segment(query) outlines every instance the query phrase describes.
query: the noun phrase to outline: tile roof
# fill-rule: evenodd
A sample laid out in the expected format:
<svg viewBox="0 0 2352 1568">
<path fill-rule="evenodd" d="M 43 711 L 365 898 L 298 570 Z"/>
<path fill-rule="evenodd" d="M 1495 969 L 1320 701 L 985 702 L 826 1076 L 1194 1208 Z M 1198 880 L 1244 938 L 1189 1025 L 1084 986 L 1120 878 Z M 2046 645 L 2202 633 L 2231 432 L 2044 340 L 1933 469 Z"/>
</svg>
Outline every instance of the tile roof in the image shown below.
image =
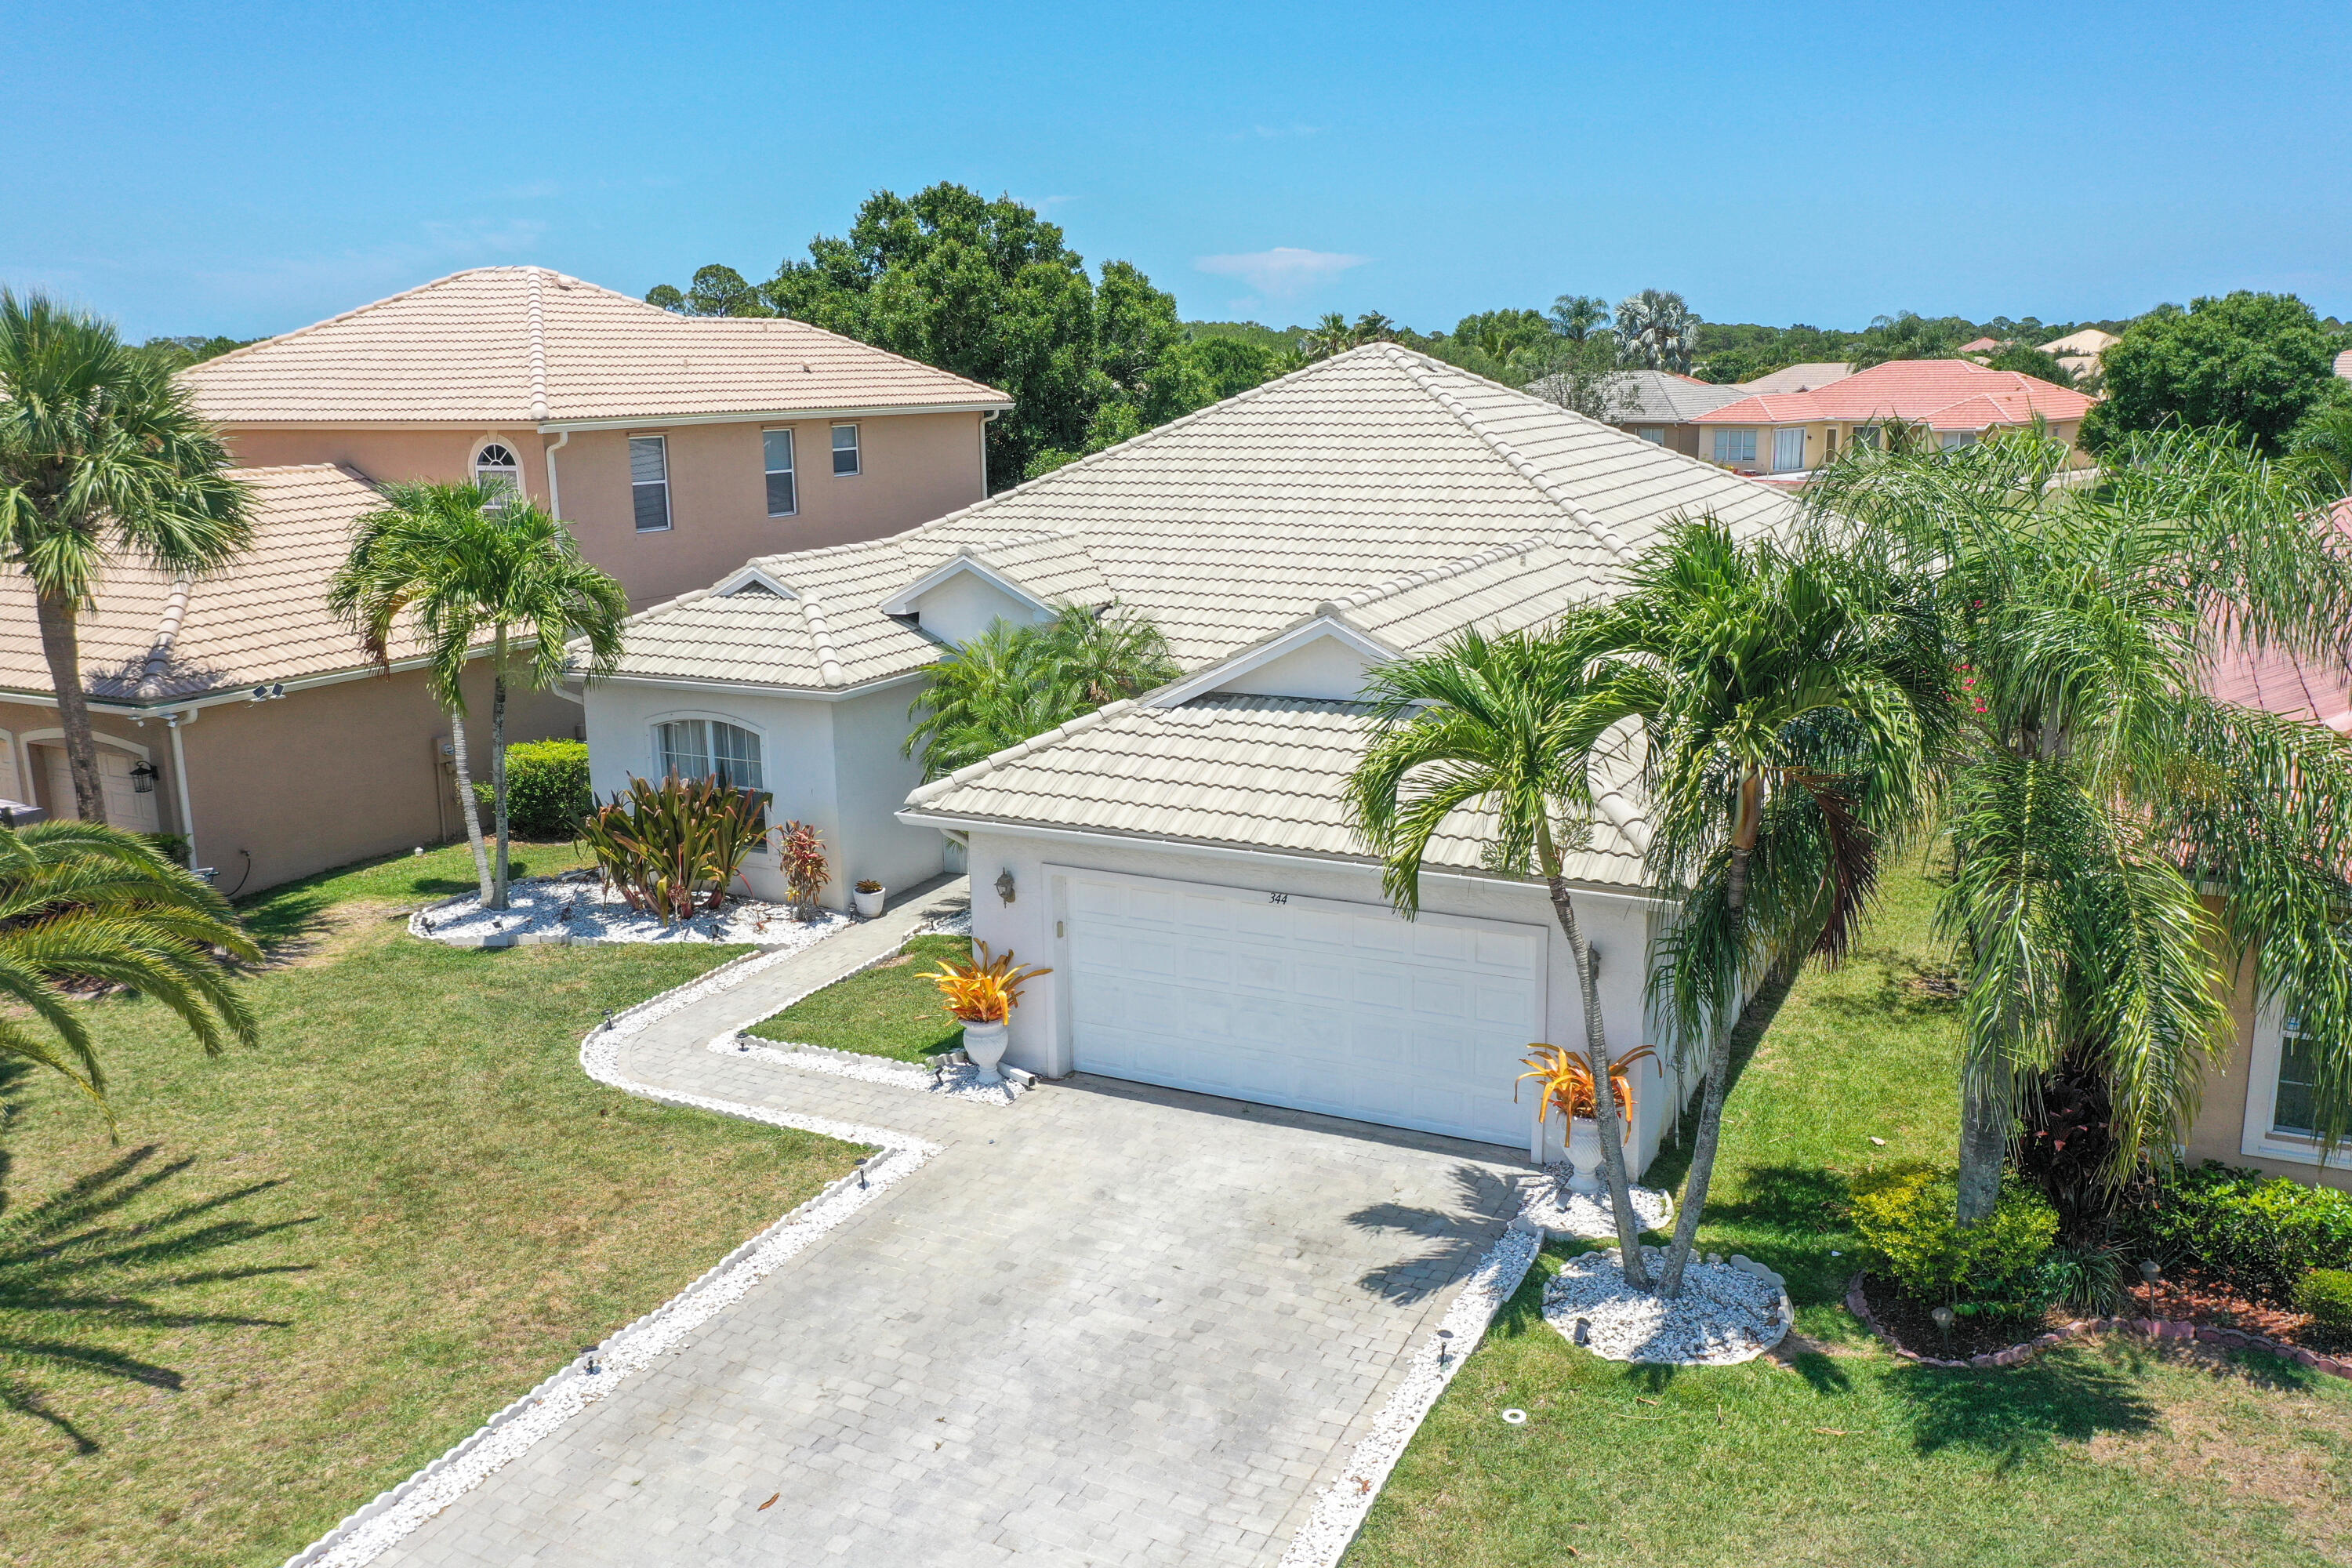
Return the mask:
<svg viewBox="0 0 2352 1568">
<path fill-rule="evenodd" d="M 2352 733 L 2352 679 L 2343 668 L 2329 668 L 2323 663 L 2310 663 L 2276 649 L 2255 652 L 2241 647 L 2223 651 L 2208 673 L 2204 683 L 2207 693 L 2218 700 L 2319 723 L 2343 733 Z"/>
<path fill-rule="evenodd" d="M 1115 704 L 913 792 L 908 810 L 927 821 L 1011 824 L 1081 829 L 1372 862 L 1374 858 L 1348 823 L 1344 787 L 1375 729 L 1370 709 L 1361 703 L 1219 693 L 1164 708 L 1145 702 Z M 1630 776 L 1630 764 L 1620 757 L 1600 783 L 1603 813 L 1586 847 L 1569 855 L 1566 870 L 1578 882 L 1637 887 L 1648 829 L 1615 782 Z M 1491 837 L 1483 812 L 1457 812 L 1440 827 L 1427 857 L 1430 866 L 1472 872 L 1482 868 L 1482 847 Z"/>
<path fill-rule="evenodd" d="M 2352 348 L 2337 353 L 2333 361 L 2333 372 L 2338 378 L 2352 379 Z"/>
<path fill-rule="evenodd" d="M 187 581 L 143 565 L 110 566 L 78 626 L 85 688 L 92 700 L 128 705 L 163 704 L 215 692 L 362 668 L 368 664 L 354 634 L 328 613 L 324 600 L 331 575 L 345 559 L 352 522 L 382 501 L 377 492 L 355 473 L 330 465 L 239 469 L 236 476 L 249 487 L 254 535 L 250 549 L 220 574 Z M 53 689 L 39 644 L 30 583 L 20 574 L 0 574 L 0 689 L 47 693 Z M 393 649 L 395 658 L 414 656 L 418 648 L 405 641 Z"/>
<path fill-rule="evenodd" d="M 2087 328 L 2036 346 L 2042 352 L 2060 356 L 2074 355 L 2095 358 L 2122 339 L 2097 328 Z"/>
<path fill-rule="evenodd" d="M 2000 424 L 2023 425 L 2037 414 L 2053 422 L 2080 419 L 2093 401 L 2078 392 L 2016 373 L 1991 370 L 1962 359 L 1889 361 L 1811 391 L 1749 396 L 1702 415 L 1694 422 L 1707 425 L 1768 425 L 1896 418 L 1937 429 L 1976 430 Z"/>
<path fill-rule="evenodd" d="M 469 269 L 192 367 L 181 374 L 205 416 L 225 424 L 377 422 L 560 425 L 584 421 L 908 408 L 1004 408 L 1012 400 L 992 388 L 790 319 L 688 318 L 543 268 L 497 267 Z"/>
<path fill-rule="evenodd" d="M 1843 362 L 1808 362 L 1786 367 L 1738 385 L 1741 391 L 1753 394 L 1784 394 L 1811 390 L 1853 374 L 1853 364 Z"/>
<path fill-rule="evenodd" d="M 1286 627 L 1321 603 L 1454 564 L 1496 545 L 1544 544 L 1554 605 L 1600 590 L 1620 553 L 1640 550 L 1671 515 L 1711 510 L 1741 529 L 1771 525 L 1793 514 L 1793 501 L 1770 489 L 1389 343 L 1328 359 L 910 531 L 878 541 L 762 558 L 752 563 L 796 598 L 698 591 L 633 616 L 620 675 L 823 689 L 913 673 L 940 657 L 938 642 L 880 610 L 897 593 L 966 546 L 1045 601 L 1100 603 L 1103 589 L 1160 626 L 1181 664 L 1194 669 Z M 1510 584 L 1481 583 L 1478 592 L 1509 596 Z"/>
<path fill-rule="evenodd" d="M 1642 423 L 1680 424 L 1691 422 L 1699 415 L 1745 395 L 1739 387 L 1708 383 L 1675 373 L 1653 369 L 1635 369 L 1620 373 L 1616 406 L 1611 422 L 1621 425 Z M 1542 396 L 1544 383 L 1530 384 L 1529 392 Z"/>
</svg>

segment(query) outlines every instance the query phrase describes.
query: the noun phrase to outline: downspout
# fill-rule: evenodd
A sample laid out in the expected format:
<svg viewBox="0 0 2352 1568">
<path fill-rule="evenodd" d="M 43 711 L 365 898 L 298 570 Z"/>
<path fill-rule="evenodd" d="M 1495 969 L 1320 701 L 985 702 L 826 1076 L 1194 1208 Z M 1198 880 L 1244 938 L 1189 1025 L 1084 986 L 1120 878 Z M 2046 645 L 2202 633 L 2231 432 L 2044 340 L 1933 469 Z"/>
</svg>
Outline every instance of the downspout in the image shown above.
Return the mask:
<svg viewBox="0 0 2352 1568">
<path fill-rule="evenodd" d="M 987 429 L 1004 411 L 996 409 L 982 410 L 978 434 L 979 437 L 979 457 L 982 495 L 983 500 L 990 494 L 986 440 Z"/>
<path fill-rule="evenodd" d="M 192 801 L 190 796 L 181 729 L 197 721 L 202 710 L 191 707 L 165 715 L 173 759 L 179 816 L 183 836 L 186 842 L 187 866 L 193 872 L 199 868 Z"/>
<path fill-rule="evenodd" d="M 550 511 L 558 518 L 562 518 L 556 455 L 568 442 L 571 432 L 568 428 L 562 431 L 553 444 L 544 448 L 545 466 L 550 499 Z"/>
</svg>

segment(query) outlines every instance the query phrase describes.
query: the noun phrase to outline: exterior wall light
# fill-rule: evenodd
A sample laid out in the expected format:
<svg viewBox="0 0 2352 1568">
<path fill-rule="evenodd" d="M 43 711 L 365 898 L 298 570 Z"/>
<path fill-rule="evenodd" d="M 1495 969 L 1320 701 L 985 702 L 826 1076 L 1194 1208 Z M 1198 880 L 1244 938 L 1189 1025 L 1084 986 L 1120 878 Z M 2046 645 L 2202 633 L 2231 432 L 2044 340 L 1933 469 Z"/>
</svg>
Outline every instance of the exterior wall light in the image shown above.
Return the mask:
<svg viewBox="0 0 2352 1568">
<path fill-rule="evenodd" d="M 142 760 L 130 770 L 133 791 L 139 794 L 151 794 L 154 791 L 156 780 L 160 777 L 160 772 L 152 763 Z"/>
<path fill-rule="evenodd" d="M 993 885 L 1003 902 L 1008 905 L 1014 901 L 1016 894 L 1015 879 L 1008 868 L 1002 869 Z"/>
</svg>

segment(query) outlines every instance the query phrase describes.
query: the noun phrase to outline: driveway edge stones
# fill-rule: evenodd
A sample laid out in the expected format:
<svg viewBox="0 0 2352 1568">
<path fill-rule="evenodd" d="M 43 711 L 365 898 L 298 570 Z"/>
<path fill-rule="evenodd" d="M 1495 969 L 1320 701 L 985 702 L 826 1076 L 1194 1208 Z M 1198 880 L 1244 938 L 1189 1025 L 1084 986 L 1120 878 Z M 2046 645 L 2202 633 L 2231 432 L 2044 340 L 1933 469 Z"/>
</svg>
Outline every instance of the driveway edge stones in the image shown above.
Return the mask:
<svg viewBox="0 0 2352 1568">
<path fill-rule="evenodd" d="M 940 1152 L 941 1146 L 890 1130 L 665 1089 L 631 1079 L 617 1067 L 622 1044 L 653 1023 L 810 950 L 804 947 L 747 954 L 613 1016 L 584 1037 L 579 1051 L 582 1068 L 599 1083 L 660 1103 L 804 1131 L 877 1148 L 855 1173 L 834 1183 L 743 1244 L 680 1292 L 610 1337 L 500 1411 L 480 1428 L 406 1479 L 375 1498 L 286 1563 L 285 1568 L 359 1568 L 678 1345 L 685 1338 L 830 1231 L 838 1227 Z"/>
</svg>

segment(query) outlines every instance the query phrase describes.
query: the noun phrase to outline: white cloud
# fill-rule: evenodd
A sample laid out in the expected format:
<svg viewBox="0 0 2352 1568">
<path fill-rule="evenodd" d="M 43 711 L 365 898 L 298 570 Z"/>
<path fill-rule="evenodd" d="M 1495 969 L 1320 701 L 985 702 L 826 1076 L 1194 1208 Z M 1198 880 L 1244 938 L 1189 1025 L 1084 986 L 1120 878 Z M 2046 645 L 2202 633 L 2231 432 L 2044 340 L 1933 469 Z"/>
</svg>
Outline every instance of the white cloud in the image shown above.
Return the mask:
<svg viewBox="0 0 2352 1568">
<path fill-rule="evenodd" d="M 1367 261 L 1367 257 L 1278 246 L 1262 252 L 1201 257 L 1195 260 L 1196 268 L 1211 274 L 1242 279 L 1261 295 L 1277 299 L 1292 298 Z"/>
</svg>

